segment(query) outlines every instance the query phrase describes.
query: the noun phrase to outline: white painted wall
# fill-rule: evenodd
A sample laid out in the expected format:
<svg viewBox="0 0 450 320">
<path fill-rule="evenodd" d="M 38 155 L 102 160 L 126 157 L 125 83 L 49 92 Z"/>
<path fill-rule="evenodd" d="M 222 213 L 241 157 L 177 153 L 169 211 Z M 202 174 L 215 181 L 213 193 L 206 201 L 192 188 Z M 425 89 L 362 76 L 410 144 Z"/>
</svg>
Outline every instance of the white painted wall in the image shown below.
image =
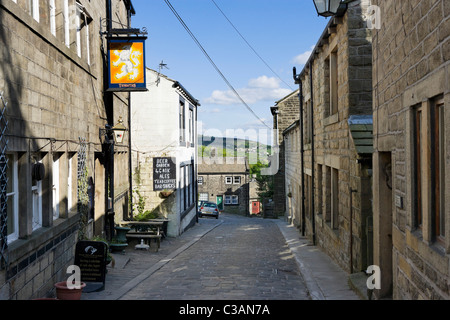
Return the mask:
<svg viewBox="0 0 450 320">
<path fill-rule="evenodd" d="M 131 142 L 133 158 L 133 174 L 137 163 L 137 153 L 141 164 L 152 164 L 152 157 L 176 157 L 177 169 L 177 186 L 181 180 L 179 174 L 181 164 L 196 159 L 197 147 L 196 142 L 194 147 L 179 144 L 179 109 L 180 93 L 172 86 L 176 81 L 168 78 L 163 75 L 158 76 L 156 71 L 147 68 L 147 92 L 132 92 L 131 97 Z M 177 190 L 172 207 L 166 218 L 170 219 L 168 226 L 168 236 L 179 236 L 195 216 L 195 207 L 181 222 L 180 217 L 181 211 L 179 197 L 179 191 Z M 145 190 L 147 208 L 152 209 L 161 204 L 163 200 L 159 198 L 159 192 L 153 192 L 153 181 L 147 174 L 144 178 L 141 192 Z M 189 101 L 185 99 L 186 114 L 185 119 L 186 136 L 188 136 L 189 120 Z M 196 124 L 194 126 L 195 132 L 194 136 L 196 141 L 197 133 Z M 194 108 L 194 120 L 196 116 L 196 108 Z"/>
</svg>

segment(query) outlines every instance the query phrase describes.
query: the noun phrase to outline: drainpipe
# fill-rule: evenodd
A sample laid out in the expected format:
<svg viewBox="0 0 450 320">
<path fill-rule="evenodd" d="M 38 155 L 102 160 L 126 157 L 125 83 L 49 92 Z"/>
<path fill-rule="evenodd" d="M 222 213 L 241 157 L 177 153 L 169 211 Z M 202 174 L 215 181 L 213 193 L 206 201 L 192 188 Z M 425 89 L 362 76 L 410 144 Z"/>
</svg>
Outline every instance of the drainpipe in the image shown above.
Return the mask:
<svg viewBox="0 0 450 320">
<path fill-rule="evenodd" d="M 305 198 L 304 191 L 304 152 L 303 119 L 303 84 L 300 76 L 296 74 L 296 69 L 295 66 L 293 70 L 295 83 L 299 85 L 299 93 L 298 98 L 299 96 L 300 130 L 300 141 L 301 149 L 300 153 L 301 159 L 301 211 L 302 223 L 301 228 L 302 236 L 305 236 L 305 209 L 304 202 Z"/>
<path fill-rule="evenodd" d="M 108 130 L 106 134 L 108 135 L 108 146 L 105 155 L 107 159 L 107 171 L 105 175 L 105 199 L 106 205 L 105 228 L 107 240 L 111 240 L 114 234 L 114 163 L 114 135 Z M 111 92 L 104 92 L 105 96 L 108 122 L 108 128 L 113 127 L 114 115 L 113 98 Z M 112 26 L 112 7 L 111 0 L 107 0 L 106 3 L 107 25 L 107 33 L 109 36 Z M 108 108 L 110 108 L 110 113 L 108 116 Z M 105 82 L 107 77 L 105 72 Z"/>
<path fill-rule="evenodd" d="M 353 257 L 352 252 L 353 248 L 353 238 L 352 233 L 353 233 L 352 229 L 353 219 L 353 193 L 355 193 L 358 191 L 353 189 L 352 189 L 350 185 L 349 189 L 350 197 L 350 227 L 349 225 L 350 233 L 349 245 L 350 263 L 350 274 L 354 273 L 353 272 Z"/>
<path fill-rule="evenodd" d="M 300 123 L 301 137 L 300 135 L 301 143 L 301 185 L 302 185 L 301 189 L 301 193 L 302 219 L 302 236 L 305 236 L 306 229 L 305 218 L 305 197 L 304 184 L 305 186 L 304 177 L 304 132 L 303 99 L 303 84 L 300 80 L 299 86 L 300 112 Z"/>
<path fill-rule="evenodd" d="M 312 153 L 311 158 L 311 162 L 312 178 L 311 176 L 312 184 L 311 188 L 312 190 L 311 205 L 312 211 L 311 209 L 312 219 L 312 231 L 313 245 L 316 245 L 315 221 L 315 205 L 314 201 L 315 197 L 314 191 L 315 187 L 315 174 L 314 170 L 315 162 L 314 154 L 315 150 L 314 145 L 314 122 L 312 120 L 311 137 L 311 151 Z M 313 76 L 312 74 L 313 70 L 312 65 L 313 61 L 310 61 L 309 65 L 310 71 L 310 81 L 311 103 L 311 117 L 314 121 L 314 104 L 313 85 Z"/>
<path fill-rule="evenodd" d="M 132 147 L 131 126 L 131 111 L 132 113 L 131 106 L 131 93 L 129 93 L 128 100 L 128 138 L 129 148 L 128 152 L 129 172 L 129 205 L 130 211 L 128 216 L 129 218 L 133 217 L 133 191 L 132 170 Z"/>
</svg>

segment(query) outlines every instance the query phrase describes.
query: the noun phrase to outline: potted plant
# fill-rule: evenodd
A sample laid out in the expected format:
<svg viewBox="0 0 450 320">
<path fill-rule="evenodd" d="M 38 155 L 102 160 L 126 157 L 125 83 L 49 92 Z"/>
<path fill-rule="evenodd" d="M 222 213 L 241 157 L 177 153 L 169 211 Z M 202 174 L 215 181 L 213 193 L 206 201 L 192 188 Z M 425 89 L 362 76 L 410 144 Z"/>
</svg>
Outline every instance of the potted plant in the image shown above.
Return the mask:
<svg viewBox="0 0 450 320">
<path fill-rule="evenodd" d="M 80 300 L 81 298 L 82 290 L 87 285 L 83 282 L 78 286 L 72 287 L 72 288 L 67 286 L 67 281 L 61 281 L 63 282 L 59 282 L 54 285 L 56 289 L 56 295 L 58 300 Z"/>
</svg>

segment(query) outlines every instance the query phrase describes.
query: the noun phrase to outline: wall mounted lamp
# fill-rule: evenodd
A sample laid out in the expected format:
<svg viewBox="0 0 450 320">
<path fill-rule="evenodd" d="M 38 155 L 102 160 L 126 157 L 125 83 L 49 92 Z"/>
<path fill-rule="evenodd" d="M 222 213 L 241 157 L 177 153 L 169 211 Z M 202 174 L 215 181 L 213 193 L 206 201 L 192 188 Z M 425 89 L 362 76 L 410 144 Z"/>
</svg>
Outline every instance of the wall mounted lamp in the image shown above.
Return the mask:
<svg viewBox="0 0 450 320">
<path fill-rule="evenodd" d="M 341 4 L 341 0 L 313 0 L 315 6 L 317 11 L 318 15 L 325 17 L 330 17 L 336 15 Z"/>
<path fill-rule="evenodd" d="M 101 128 L 99 129 L 99 133 L 100 139 L 102 143 L 110 144 L 114 142 L 115 141 L 116 143 L 120 144 L 123 142 L 125 131 L 127 131 L 127 128 L 123 125 L 123 121 L 122 117 L 119 117 L 118 123 L 112 127 L 109 125 L 105 125 L 105 129 Z M 114 134 L 114 141 L 112 141 L 111 140 L 110 135 Z"/>
</svg>

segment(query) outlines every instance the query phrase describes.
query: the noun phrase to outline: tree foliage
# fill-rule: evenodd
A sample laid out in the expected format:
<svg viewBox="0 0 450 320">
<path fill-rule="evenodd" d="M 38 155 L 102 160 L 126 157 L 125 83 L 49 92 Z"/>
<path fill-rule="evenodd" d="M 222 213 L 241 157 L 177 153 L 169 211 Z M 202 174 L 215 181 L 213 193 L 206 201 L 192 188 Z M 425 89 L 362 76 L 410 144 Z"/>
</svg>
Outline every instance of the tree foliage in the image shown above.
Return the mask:
<svg viewBox="0 0 450 320">
<path fill-rule="evenodd" d="M 263 202 L 263 199 L 268 198 L 272 198 L 274 193 L 274 189 L 273 176 L 265 175 L 261 175 L 261 169 L 268 167 L 268 164 L 262 162 L 258 160 L 257 164 L 250 165 L 250 175 L 256 175 L 255 180 L 256 178 L 257 184 L 257 193 L 259 201 Z"/>
</svg>

